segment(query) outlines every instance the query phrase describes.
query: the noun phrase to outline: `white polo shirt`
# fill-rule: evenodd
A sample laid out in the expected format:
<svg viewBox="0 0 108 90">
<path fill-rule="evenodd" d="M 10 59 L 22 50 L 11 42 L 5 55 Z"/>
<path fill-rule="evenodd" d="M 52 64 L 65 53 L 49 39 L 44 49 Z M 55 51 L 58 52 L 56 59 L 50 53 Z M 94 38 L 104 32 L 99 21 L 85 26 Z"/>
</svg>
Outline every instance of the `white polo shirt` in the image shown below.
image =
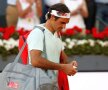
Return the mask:
<svg viewBox="0 0 108 90">
<path fill-rule="evenodd" d="M 58 63 L 59 63 L 60 53 L 62 49 L 63 51 L 64 47 L 61 40 L 56 36 L 51 33 L 48 29 L 43 26 L 43 24 L 39 25 L 42 26 L 45 30 L 43 35 L 43 33 L 40 29 L 36 28 L 32 31 L 31 32 L 28 37 L 27 40 L 28 48 L 29 60 L 29 64 L 31 62 L 30 55 L 29 51 L 30 52 L 32 50 L 39 50 L 43 52 L 44 54 L 43 50 L 44 44 L 43 45 L 44 41 L 44 34 L 45 36 L 45 41 L 46 47 L 47 59 L 53 62 Z M 44 55 L 43 53 L 43 57 L 46 57 Z"/>
</svg>

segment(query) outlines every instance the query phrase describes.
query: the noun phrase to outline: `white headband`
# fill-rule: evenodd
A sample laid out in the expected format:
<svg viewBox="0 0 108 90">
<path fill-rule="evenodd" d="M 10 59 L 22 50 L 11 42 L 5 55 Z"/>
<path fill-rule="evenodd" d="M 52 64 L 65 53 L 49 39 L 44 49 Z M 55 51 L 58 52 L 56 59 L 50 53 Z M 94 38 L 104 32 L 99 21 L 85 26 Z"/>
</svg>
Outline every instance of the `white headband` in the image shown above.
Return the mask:
<svg viewBox="0 0 108 90">
<path fill-rule="evenodd" d="M 63 13 L 55 10 L 51 10 L 51 13 L 49 14 L 51 14 L 58 17 L 65 18 L 70 18 L 70 13 Z"/>
</svg>

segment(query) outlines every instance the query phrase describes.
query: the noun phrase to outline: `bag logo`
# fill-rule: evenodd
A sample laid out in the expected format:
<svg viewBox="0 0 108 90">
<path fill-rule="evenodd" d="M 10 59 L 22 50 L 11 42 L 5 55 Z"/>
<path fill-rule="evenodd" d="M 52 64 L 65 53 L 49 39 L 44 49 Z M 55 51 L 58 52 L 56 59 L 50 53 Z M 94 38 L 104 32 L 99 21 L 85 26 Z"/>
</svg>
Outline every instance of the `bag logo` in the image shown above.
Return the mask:
<svg viewBox="0 0 108 90">
<path fill-rule="evenodd" d="M 18 87 L 18 83 L 11 81 L 8 83 L 8 87 L 10 88 L 14 88 L 17 89 Z"/>
</svg>

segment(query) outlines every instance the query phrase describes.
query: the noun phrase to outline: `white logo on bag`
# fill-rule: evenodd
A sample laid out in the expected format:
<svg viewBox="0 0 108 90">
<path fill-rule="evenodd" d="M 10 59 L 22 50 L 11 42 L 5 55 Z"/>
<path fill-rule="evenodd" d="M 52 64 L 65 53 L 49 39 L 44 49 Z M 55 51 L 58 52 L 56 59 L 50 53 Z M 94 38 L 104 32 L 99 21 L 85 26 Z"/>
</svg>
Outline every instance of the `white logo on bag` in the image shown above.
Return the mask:
<svg viewBox="0 0 108 90">
<path fill-rule="evenodd" d="M 8 87 L 11 88 L 16 88 L 14 89 L 18 88 L 18 83 L 11 81 L 8 83 Z"/>
</svg>

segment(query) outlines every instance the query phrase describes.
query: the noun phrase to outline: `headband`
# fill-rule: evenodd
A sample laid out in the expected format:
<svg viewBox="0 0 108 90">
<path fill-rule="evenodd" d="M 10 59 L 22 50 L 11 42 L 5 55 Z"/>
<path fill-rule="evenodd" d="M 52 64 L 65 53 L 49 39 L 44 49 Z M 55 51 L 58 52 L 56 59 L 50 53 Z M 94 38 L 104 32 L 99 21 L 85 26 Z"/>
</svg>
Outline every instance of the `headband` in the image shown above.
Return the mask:
<svg viewBox="0 0 108 90">
<path fill-rule="evenodd" d="M 51 13 L 49 14 L 51 14 L 58 17 L 65 18 L 70 18 L 70 13 L 63 13 L 59 11 L 53 10 L 51 10 Z"/>
</svg>

